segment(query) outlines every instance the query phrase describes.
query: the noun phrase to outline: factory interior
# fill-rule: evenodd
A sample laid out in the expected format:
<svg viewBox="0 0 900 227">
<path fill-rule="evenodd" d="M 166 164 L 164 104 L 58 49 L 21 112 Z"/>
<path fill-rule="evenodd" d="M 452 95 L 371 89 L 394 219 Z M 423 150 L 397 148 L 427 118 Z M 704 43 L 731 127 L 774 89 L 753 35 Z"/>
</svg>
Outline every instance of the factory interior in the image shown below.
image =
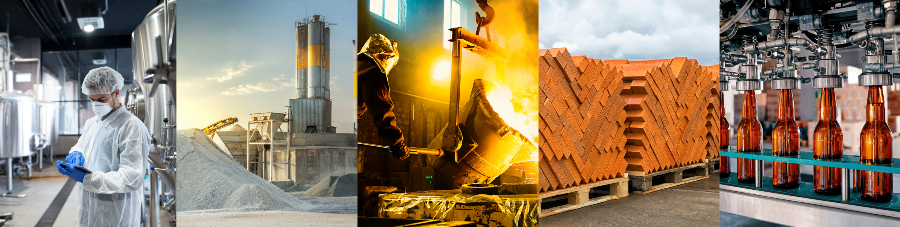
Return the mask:
<svg viewBox="0 0 900 227">
<path fill-rule="evenodd" d="M 409 158 L 399 159 L 386 149 L 387 144 L 379 137 L 370 109 L 358 119 L 359 153 L 359 207 L 360 223 L 371 223 L 375 226 L 390 226 L 441 221 L 462 221 L 481 226 L 536 226 L 538 205 L 537 132 L 537 62 L 537 18 L 523 15 L 537 15 L 537 1 L 485 1 L 477 0 L 414 1 L 376 1 L 359 0 L 359 40 L 364 41 L 374 34 L 380 34 L 397 43 L 400 61 L 387 74 L 396 122 L 411 150 Z M 447 138 L 461 139 L 459 146 Z M 459 125 L 458 129 L 448 128 L 447 125 Z"/>
<path fill-rule="evenodd" d="M 900 79 L 900 55 L 898 41 L 900 30 L 896 25 L 897 1 L 848 1 L 840 0 L 818 1 L 774 1 L 732 0 L 721 3 L 721 81 L 724 107 L 722 135 L 723 157 L 720 193 L 720 220 L 723 225 L 780 225 L 892 226 L 898 225 L 900 170 L 898 163 L 900 144 L 891 142 L 900 136 Z M 751 201 L 755 206 L 743 206 Z"/>
<path fill-rule="evenodd" d="M 55 164 L 57 160 L 64 160 L 70 149 L 84 132 L 84 122 L 95 115 L 90 106 L 91 100 L 80 91 L 83 79 L 90 69 L 107 66 L 123 75 L 125 85 L 117 98 L 127 110 L 140 117 L 150 131 L 154 142 L 149 159 L 151 168 L 145 169 L 144 186 L 145 207 L 141 224 L 148 226 L 174 226 L 175 196 L 175 184 L 174 140 L 166 135 L 174 134 L 174 33 L 175 1 L 119 1 L 61 0 L 57 1 L 0 1 L 0 70 L 1 80 L 0 101 L 5 104 L 0 117 L 5 123 L 0 132 L 3 136 L 0 140 L 0 177 L 4 178 L 3 196 L 0 201 L 0 226 L 77 226 L 76 218 L 81 199 L 77 182 L 59 173 Z"/>
</svg>

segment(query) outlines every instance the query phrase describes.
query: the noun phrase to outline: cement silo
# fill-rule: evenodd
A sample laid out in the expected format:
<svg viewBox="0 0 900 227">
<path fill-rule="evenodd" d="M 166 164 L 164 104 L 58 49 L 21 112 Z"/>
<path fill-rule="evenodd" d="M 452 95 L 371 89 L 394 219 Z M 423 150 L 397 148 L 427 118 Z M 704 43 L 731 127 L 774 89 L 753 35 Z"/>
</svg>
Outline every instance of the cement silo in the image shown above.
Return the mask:
<svg viewBox="0 0 900 227">
<path fill-rule="evenodd" d="M 316 15 L 297 22 L 295 26 L 297 46 L 296 98 L 290 100 L 292 127 L 292 132 L 303 133 L 324 132 L 333 133 L 337 130 L 331 125 L 330 73 L 330 24 L 324 21 L 322 16 Z"/>
</svg>

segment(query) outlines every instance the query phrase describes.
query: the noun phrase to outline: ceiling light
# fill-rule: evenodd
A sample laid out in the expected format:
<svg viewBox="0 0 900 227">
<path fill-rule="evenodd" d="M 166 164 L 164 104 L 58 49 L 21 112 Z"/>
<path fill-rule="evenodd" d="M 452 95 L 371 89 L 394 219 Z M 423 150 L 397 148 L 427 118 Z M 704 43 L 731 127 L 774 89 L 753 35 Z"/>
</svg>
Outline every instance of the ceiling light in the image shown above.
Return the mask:
<svg viewBox="0 0 900 227">
<path fill-rule="evenodd" d="M 104 29 L 104 21 L 100 14 L 99 8 L 93 7 L 83 7 L 81 13 L 80 17 L 77 18 L 78 25 L 83 31 L 87 32 L 91 32 L 97 29 Z"/>
<path fill-rule="evenodd" d="M 102 52 L 99 52 L 95 53 L 93 58 L 92 61 L 94 65 L 106 65 L 107 63 L 107 59 L 104 53 Z"/>
</svg>

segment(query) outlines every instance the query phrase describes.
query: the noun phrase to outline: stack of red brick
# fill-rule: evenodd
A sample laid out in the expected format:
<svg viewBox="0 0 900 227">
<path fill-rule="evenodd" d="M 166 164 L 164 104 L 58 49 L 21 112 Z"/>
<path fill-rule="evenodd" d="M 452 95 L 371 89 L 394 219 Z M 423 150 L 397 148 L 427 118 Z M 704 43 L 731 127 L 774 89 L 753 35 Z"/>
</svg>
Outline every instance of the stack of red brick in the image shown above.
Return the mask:
<svg viewBox="0 0 900 227">
<path fill-rule="evenodd" d="M 718 66 L 703 67 L 694 60 L 681 58 L 644 61 L 610 60 L 605 61 L 578 56 L 572 57 L 565 48 L 540 50 L 540 172 L 541 191 L 551 191 L 623 176 L 626 171 L 639 171 L 647 173 L 695 163 L 717 156 L 718 124 Z"/>
</svg>

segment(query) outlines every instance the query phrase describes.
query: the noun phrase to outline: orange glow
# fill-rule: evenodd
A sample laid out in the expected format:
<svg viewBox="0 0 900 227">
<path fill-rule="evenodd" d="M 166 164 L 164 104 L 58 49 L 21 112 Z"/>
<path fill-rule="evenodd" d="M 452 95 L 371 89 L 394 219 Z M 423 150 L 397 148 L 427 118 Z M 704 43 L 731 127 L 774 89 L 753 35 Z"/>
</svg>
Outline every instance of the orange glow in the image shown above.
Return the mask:
<svg viewBox="0 0 900 227">
<path fill-rule="evenodd" d="M 451 70 L 450 63 L 451 62 L 446 61 L 442 61 L 436 65 L 433 71 L 433 78 L 439 80 L 443 80 L 449 78 Z"/>
<path fill-rule="evenodd" d="M 535 104 L 529 97 L 525 97 L 527 92 L 521 92 L 517 91 L 515 97 L 509 86 L 499 84 L 495 82 L 486 95 L 488 100 L 493 108 L 505 122 L 506 124 L 520 132 L 526 137 L 537 147 L 537 139 L 539 134 L 538 121 L 538 111 Z M 519 109 L 514 104 L 514 102 L 518 103 Z"/>
</svg>

